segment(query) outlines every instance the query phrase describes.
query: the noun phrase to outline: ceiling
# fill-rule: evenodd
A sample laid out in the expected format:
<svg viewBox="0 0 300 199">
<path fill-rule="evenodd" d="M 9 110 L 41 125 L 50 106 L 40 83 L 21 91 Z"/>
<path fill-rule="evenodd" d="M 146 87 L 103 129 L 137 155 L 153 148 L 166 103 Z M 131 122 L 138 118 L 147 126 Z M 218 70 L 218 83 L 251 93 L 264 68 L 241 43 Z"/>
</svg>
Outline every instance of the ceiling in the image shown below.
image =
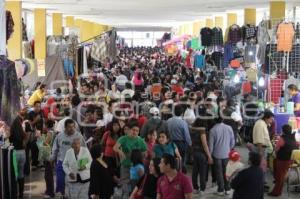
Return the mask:
<svg viewBox="0 0 300 199">
<path fill-rule="evenodd" d="M 221 14 L 231 10 L 236 10 L 248 7 L 263 8 L 268 6 L 269 0 L 23 0 L 23 7 L 27 9 L 40 8 L 46 8 L 50 12 L 60 12 L 65 15 L 69 15 L 88 20 L 100 23 L 107 24 L 118 27 L 139 26 L 157 26 L 170 27 L 185 22 L 192 21 L 217 14 Z M 300 5 L 300 0 L 286 0 L 290 6 L 296 5 Z"/>
</svg>

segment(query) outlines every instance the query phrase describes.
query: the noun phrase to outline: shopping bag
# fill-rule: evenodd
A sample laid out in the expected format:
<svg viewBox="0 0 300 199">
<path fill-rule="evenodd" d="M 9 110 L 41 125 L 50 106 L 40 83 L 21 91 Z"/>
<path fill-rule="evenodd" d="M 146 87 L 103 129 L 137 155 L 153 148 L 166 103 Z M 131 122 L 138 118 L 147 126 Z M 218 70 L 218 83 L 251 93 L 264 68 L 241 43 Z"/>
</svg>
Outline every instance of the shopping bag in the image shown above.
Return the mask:
<svg viewBox="0 0 300 199">
<path fill-rule="evenodd" d="M 298 167 L 293 167 L 289 169 L 288 173 L 288 177 L 287 180 L 289 185 L 300 185 L 300 166 L 296 166 Z"/>
</svg>

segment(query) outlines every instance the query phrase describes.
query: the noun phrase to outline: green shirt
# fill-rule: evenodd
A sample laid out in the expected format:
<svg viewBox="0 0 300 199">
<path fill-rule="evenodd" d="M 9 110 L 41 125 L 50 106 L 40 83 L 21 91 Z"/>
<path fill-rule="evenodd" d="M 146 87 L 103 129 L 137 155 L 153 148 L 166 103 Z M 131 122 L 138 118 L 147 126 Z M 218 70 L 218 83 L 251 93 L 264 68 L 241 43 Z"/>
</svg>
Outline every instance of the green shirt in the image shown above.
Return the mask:
<svg viewBox="0 0 300 199">
<path fill-rule="evenodd" d="M 147 150 L 147 146 L 145 142 L 141 137 L 137 137 L 133 138 L 126 135 L 119 138 L 117 142 L 121 145 L 120 146 L 121 149 L 124 153 L 126 157 L 123 161 L 122 159 L 121 165 L 126 168 L 132 167 L 131 166 L 132 164 L 130 159 L 131 153 L 132 150 L 137 149 L 143 151 L 141 152 L 146 152 Z"/>
</svg>

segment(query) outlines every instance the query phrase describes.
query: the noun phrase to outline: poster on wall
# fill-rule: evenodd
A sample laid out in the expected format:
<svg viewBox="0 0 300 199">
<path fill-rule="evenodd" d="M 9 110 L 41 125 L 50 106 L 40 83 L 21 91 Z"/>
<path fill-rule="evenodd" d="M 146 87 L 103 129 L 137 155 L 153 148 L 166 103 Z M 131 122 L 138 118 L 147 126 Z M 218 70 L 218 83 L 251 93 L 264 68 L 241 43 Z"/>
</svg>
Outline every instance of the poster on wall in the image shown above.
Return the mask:
<svg viewBox="0 0 300 199">
<path fill-rule="evenodd" d="M 38 58 L 37 63 L 38 76 L 41 77 L 45 76 L 45 60 L 43 59 L 39 59 Z"/>
</svg>

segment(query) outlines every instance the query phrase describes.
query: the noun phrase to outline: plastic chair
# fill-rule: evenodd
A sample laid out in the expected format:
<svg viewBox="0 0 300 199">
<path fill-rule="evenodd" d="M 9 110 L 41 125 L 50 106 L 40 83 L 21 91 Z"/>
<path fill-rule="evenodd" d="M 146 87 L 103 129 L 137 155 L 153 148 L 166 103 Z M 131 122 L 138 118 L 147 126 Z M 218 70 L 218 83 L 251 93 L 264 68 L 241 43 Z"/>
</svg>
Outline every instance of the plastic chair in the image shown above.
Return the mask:
<svg viewBox="0 0 300 199">
<path fill-rule="evenodd" d="M 291 159 L 293 162 L 293 163 L 290 167 L 288 172 L 287 181 L 287 186 L 288 198 L 290 193 L 290 188 L 292 187 L 296 187 L 300 186 L 300 148 L 299 150 L 295 150 L 292 152 Z M 298 184 L 295 184 L 291 185 L 290 182 L 289 175 L 290 177 L 289 173 L 292 172 L 297 176 L 294 177 L 296 177 L 298 182 L 296 183 Z"/>
</svg>

